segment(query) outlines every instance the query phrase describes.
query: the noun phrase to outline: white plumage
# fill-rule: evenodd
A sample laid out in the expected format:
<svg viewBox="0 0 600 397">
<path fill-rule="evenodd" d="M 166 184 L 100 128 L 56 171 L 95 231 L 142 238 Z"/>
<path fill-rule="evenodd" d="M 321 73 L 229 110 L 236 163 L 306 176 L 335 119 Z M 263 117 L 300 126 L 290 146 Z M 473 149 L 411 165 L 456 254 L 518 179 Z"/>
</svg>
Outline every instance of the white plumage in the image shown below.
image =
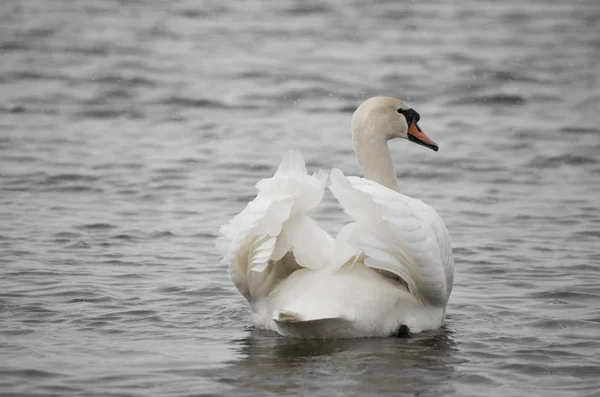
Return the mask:
<svg viewBox="0 0 600 397">
<path fill-rule="evenodd" d="M 397 333 L 401 325 L 408 326 L 412 332 L 438 328 L 444 323 L 446 305 L 452 288 L 454 267 L 448 231 L 435 210 L 419 200 L 412 199 L 395 191 L 397 183 L 387 148 L 387 140 L 396 137 L 404 138 L 420 129 L 398 111 L 410 108 L 397 99 L 376 97 L 367 101 L 356 110 L 353 119 L 353 141 L 361 166 L 370 179 L 344 176 L 340 170 L 332 169 L 329 189 L 353 221 L 342 228 L 335 240 L 306 213 L 321 202 L 328 179 L 327 173 L 321 171 L 308 175 L 302 155 L 295 151 L 287 153 L 274 176 L 257 182 L 258 195 L 242 212 L 221 228 L 217 245 L 229 267 L 230 276 L 234 284 L 251 305 L 255 324 L 285 336 L 312 338 L 390 336 Z M 428 147 L 436 144 L 423 134 Z"/>
</svg>

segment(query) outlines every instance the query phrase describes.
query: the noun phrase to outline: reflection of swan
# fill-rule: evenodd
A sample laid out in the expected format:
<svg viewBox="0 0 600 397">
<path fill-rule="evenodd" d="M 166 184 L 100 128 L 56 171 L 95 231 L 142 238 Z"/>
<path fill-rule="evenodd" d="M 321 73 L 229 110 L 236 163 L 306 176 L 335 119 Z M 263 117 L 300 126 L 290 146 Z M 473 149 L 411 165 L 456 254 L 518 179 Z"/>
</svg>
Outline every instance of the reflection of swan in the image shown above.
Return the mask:
<svg viewBox="0 0 600 397">
<path fill-rule="evenodd" d="M 417 359 L 427 360 L 422 354 L 426 352 L 431 359 L 434 354 L 443 361 L 446 354 L 455 348 L 456 344 L 453 337 L 453 332 L 446 327 L 417 334 L 406 343 L 399 343 L 393 339 L 366 338 L 362 339 L 338 339 L 334 340 L 314 339 L 306 340 L 302 339 L 274 337 L 265 331 L 251 330 L 247 337 L 237 340 L 242 348 L 242 353 L 247 354 L 249 358 L 263 356 L 271 356 L 280 362 L 288 362 L 294 366 L 303 359 L 330 355 L 342 352 L 353 352 L 353 354 L 386 355 L 396 350 L 403 351 L 403 359 L 409 361 Z"/>
<path fill-rule="evenodd" d="M 452 331 L 443 327 L 437 330 L 423 332 L 409 339 L 383 339 L 377 338 L 322 340 L 302 340 L 291 338 L 284 338 L 259 330 L 254 329 L 244 338 L 235 341 L 237 358 L 228 362 L 227 366 L 215 370 L 215 376 L 224 377 L 226 382 L 244 390 L 247 395 L 321 395 L 325 396 L 340 395 L 366 396 L 373 395 L 430 395 L 455 395 L 453 378 L 458 366 L 462 363 Z"/>
<path fill-rule="evenodd" d="M 305 213 L 321 202 L 327 178 L 325 173 L 307 174 L 303 159 L 298 152 L 288 152 L 273 178 L 258 181 L 258 196 L 228 224 L 222 227 L 218 245 L 229 265 L 231 278 L 238 289 L 252 305 L 254 321 L 259 327 L 274 330 L 283 335 L 307 338 L 385 336 L 408 333 L 407 327 L 414 332 L 441 327 L 444 322 L 446 304 L 452 288 L 454 267 L 448 233 L 444 224 L 432 207 L 397 192 L 397 178 L 386 141 L 395 138 L 404 138 L 437 151 L 439 147 L 418 127 L 419 114 L 401 101 L 393 98 L 375 97 L 364 102 L 355 112 L 352 119 L 353 145 L 366 178 L 346 177 L 336 168 L 331 173 L 331 191 L 354 222 L 344 226 L 335 240 Z"/>
</svg>

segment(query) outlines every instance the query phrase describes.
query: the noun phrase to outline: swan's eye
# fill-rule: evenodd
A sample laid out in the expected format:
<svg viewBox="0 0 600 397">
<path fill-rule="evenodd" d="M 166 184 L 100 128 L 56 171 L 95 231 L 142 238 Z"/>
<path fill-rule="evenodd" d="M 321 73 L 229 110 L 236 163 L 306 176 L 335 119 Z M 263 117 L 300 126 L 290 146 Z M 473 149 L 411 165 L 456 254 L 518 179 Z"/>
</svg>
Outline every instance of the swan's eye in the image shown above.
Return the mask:
<svg viewBox="0 0 600 397">
<path fill-rule="evenodd" d="M 401 108 L 397 110 L 397 112 L 403 115 L 406 119 L 408 125 L 410 126 L 413 121 L 418 122 L 420 119 L 420 115 L 413 109 L 403 109 Z"/>
</svg>

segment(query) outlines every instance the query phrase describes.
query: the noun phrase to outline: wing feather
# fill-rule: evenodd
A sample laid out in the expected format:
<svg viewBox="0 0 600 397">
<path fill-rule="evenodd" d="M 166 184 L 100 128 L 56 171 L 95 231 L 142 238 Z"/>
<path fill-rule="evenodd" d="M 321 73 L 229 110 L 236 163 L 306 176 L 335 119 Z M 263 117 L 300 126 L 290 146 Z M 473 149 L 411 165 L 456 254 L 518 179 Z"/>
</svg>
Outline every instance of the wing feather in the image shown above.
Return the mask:
<svg viewBox="0 0 600 397">
<path fill-rule="evenodd" d="M 334 169 L 331 173 L 331 184 L 330 189 L 347 213 L 356 221 L 356 225 L 347 234 L 345 241 L 365 255 L 364 264 L 372 268 L 389 272 L 401 278 L 406 284 L 408 290 L 423 302 L 436 306 L 445 306 L 452 287 L 454 267 L 448 231 L 439 216 L 434 209 L 420 201 L 410 198 L 367 179 L 355 177 L 345 177 L 340 170 Z"/>
<path fill-rule="evenodd" d="M 216 246 L 223 256 L 223 262 L 228 264 L 230 277 L 237 288 L 249 301 L 268 295 L 281 280 L 300 267 L 318 269 L 327 266 L 334 249 L 333 239 L 323 230 L 305 213 L 321 202 L 327 178 L 327 172 L 320 171 L 312 175 L 307 174 L 305 163 L 300 153 L 296 151 L 289 151 L 284 157 L 273 177 L 261 180 L 256 184 L 258 196 L 227 224 L 221 227 Z M 292 260 L 287 254 L 292 253 Z"/>
</svg>

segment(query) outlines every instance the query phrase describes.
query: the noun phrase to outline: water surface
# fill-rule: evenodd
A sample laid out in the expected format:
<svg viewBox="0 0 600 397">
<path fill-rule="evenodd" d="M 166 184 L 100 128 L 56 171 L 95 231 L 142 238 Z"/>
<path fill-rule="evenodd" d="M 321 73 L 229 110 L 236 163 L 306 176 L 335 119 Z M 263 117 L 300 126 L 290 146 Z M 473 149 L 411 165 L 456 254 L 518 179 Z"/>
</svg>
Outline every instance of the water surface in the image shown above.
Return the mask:
<svg viewBox="0 0 600 397">
<path fill-rule="evenodd" d="M 0 390 L 8 395 L 265 396 L 323 395 L 596 396 L 600 391 L 600 252 L 600 67 L 600 4 L 596 1 L 461 2 L 263 1 L 73 1 L 8 0 L 0 8 Z M 273 174 L 283 152 L 294 147 L 304 154 L 310 169 L 340 167 L 346 174 L 360 174 L 351 146 L 349 127 L 351 112 L 363 100 L 378 93 L 406 99 L 422 116 L 421 126 L 441 147 L 438 154 L 404 141 L 390 144 L 403 192 L 431 204 L 442 215 L 452 236 L 457 276 L 445 328 L 406 339 L 298 341 L 255 330 L 249 325 L 247 304 L 232 286 L 213 246 L 217 229 L 253 198 L 255 181 Z M 329 194 L 314 216 L 332 233 L 348 220 Z"/>
</svg>

